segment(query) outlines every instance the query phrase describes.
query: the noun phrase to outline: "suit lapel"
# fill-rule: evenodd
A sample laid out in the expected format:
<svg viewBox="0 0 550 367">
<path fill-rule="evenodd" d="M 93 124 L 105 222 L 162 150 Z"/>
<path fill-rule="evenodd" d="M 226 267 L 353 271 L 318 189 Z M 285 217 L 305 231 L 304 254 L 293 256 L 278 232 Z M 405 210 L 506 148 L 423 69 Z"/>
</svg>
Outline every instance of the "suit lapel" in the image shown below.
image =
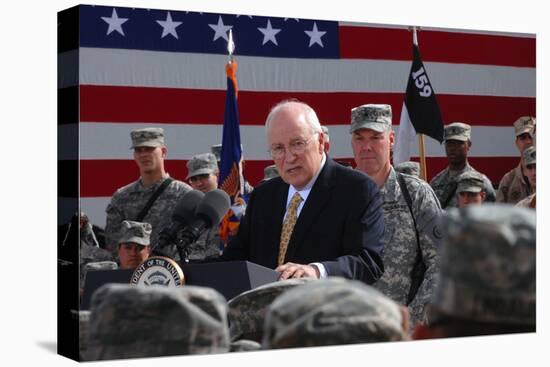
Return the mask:
<svg viewBox="0 0 550 367">
<path fill-rule="evenodd" d="M 273 259 L 274 266 L 277 266 L 277 259 L 279 251 L 280 239 L 282 228 L 283 219 L 286 209 L 286 204 L 288 195 L 289 185 L 285 183 L 281 179 L 281 183 L 273 193 L 274 197 L 267 200 L 271 203 L 271 207 L 266 212 L 266 223 L 274 223 L 274 225 L 267 227 L 268 231 L 263 238 L 265 238 L 267 243 L 262 244 L 263 249 L 264 250 L 268 259 Z"/>
<path fill-rule="evenodd" d="M 328 202 L 330 198 L 330 178 L 332 171 L 332 161 L 328 156 L 324 166 L 315 183 L 299 216 L 293 231 L 289 244 L 285 258 L 285 262 L 293 258 L 298 248 L 299 248 L 303 245 L 306 234 L 310 231 L 313 224 L 321 214 L 322 210 Z"/>
</svg>

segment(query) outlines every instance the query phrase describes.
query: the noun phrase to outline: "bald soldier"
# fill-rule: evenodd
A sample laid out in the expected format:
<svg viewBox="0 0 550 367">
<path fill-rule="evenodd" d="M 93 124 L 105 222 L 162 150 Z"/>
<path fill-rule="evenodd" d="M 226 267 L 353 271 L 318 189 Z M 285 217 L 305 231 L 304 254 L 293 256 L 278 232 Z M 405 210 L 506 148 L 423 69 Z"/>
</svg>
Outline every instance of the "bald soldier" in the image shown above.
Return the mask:
<svg viewBox="0 0 550 367">
<path fill-rule="evenodd" d="M 383 206 L 385 229 L 383 240 L 385 249 L 382 258 L 385 270 L 380 280 L 373 285 L 395 301 L 408 306 L 412 323 L 417 323 L 423 321 L 424 309 L 430 298 L 435 281 L 434 276 L 437 270 L 437 257 L 438 249 L 435 224 L 439 215 L 442 211 L 436 195 L 428 184 L 417 177 L 396 172 L 390 162 L 390 150 L 394 143 L 395 134 L 392 128 L 392 115 L 391 106 L 386 104 L 367 104 L 352 109 L 350 132 L 352 136 L 351 143 L 357 168 L 373 179 L 380 189 L 383 199 Z"/>
<path fill-rule="evenodd" d="M 476 171 L 467 161 L 469 151 L 472 145 L 471 138 L 471 126 L 467 124 L 459 122 L 454 122 L 444 127 L 444 138 L 445 150 L 449 165 L 444 170 L 440 172 L 431 180 L 430 184 L 440 201 L 442 208 L 445 209 L 458 206 L 457 196 L 456 195 L 457 183 L 456 179 L 461 174 L 468 171 Z M 484 190 L 486 194 L 486 201 L 494 202 L 496 197 L 495 192 L 491 182 L 486 176 L 482 174 L 484 182 Z"/>
<path fill-rule="evenodd" d="M 152 226 L 151 239 L 151 244 L 156 244 L 158 240 L 160 231 L 171 224 L 171 214 L 175 206 L 184 194 L 191 190 L 190 186 L 180 181 L 172 179 L 165 170 L 164 163 L 167 153 L 167 149 L 164 139 L 164 132 L 162 128 L 146 128 L 130 131 L 134 159 L 139 169 L 140 175 L 139 179 L 117 190 L 113 195 L 106 209 L 107 216 L 105 230 L 106 244 L 108 251 L 116 252 L 120 235 L 119 231 L 124 220 L 128 220 L 148 223 Z"/>
<path fill-rule="evenodd" d="M 499 202 L 514 204 L 526 197 L 534 193 L 534 187 L 530 184 L 523 167 L 523 161 L 521 158 L 518 166 L 514 168 L 505 174 L 500 181 L 497 193 L 496 200 Z M 515 139 L 515 143 L 521 157 L 526 148 L 533 145 L 534 131 L 536 124 L 536 118 L 529 116 L 523 116 L 514 121 Z"/>
</svg>

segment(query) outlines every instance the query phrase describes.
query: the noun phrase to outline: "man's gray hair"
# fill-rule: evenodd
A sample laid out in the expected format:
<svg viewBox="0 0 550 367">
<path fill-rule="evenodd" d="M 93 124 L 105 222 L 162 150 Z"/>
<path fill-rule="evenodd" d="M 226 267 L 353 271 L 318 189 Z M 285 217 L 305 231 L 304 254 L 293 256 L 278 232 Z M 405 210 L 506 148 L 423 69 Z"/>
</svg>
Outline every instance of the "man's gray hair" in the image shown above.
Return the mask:
<svg viewBox="0 0 550 367">
<path fill-rule="evenodd" d="M 273 107 L 269 113 L 266 120 L 266 134 L 269 129 L 275 115 L 282 110 L 289 107 L 294 105 L 299 106 L 303 109 L 306 117 L 306 121 L 309 125 L 311 127 L 312 133 L 318 133 L 322 132 L 321 125 L 317 116 L 314 110 L 307 104 L 296 99 L 288 99 L 280 102 Z"/>
<path fill-rule="evenodd" d="M 330 141 L 330 137 L 328 127 L 324 126 L 321 126 L 322 131 L 324 135 L 324 141 L 328 143 Z"/>
</svg>

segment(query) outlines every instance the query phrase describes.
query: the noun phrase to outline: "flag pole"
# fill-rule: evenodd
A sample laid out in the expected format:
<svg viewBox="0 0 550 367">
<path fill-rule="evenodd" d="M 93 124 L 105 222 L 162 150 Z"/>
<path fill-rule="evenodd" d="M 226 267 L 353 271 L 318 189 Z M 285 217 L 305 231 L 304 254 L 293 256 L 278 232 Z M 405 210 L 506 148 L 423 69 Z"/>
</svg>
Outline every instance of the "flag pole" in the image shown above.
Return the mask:
<svg viewBox="0 0 550 367">
<path fill-rule="evenodd" d="M 425 181 L 427 181 L 426 159 L 425 154 L 424 138 L 424 134 L 418 134 L 419 149 L 420 167 L 420 178 L 421 178 Z"/>
<path fill-rule="evenodd" d="M 427 170 L 425 153 L 425 149 L 424 134 L 417 134 L 418 138 L 419 155 L 420 173 L 420 178 L 421 178 L 425 181 L 427 181 Z M 412 27 L 413 35 L 413 44 L 417 46 L 418 46 L 417 29 L 418 28 L 414 26 Z"/>
<path fill-rule="evenodd" d="M 230 65 L 233 61 L 233 54 L 235 49 L 235 45 L 233 40 L 232 31 L 233 30 L 229 29 L 228 44 L 227 43 L 228 58 L 228 62 Z"/>
</svg>

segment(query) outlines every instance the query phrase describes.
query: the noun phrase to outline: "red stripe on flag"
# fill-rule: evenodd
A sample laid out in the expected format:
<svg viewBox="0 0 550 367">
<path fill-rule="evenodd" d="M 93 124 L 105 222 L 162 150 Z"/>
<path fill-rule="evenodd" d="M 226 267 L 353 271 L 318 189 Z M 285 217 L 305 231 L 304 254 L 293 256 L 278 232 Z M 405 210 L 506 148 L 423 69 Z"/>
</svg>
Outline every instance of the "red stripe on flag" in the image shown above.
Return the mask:
<svg viewBox="0 0 550 367">
<path fill-rule="evenodd" d="M 117 189 L 134 181 L 139 177 L 139 172 L 134 161 L 130 160 L 80 160 L 80 197 L 107 197 L 112 195 Z M 506 172 L 515 167 L 519 163 L 519 158 L 513 157 L 470 157 L 469 162 L 475 168 L 485 174 L 496 184 Z M 244 170 L 246 179 L 254 186 L 263 178 L 263 169 L 273 162 L 266 160 L 251 161 L 246 160 Z M 184 181 L 187 174 L 186 160 L 166 160 L 165 167 L 172 177 Z M 429 179 L 433 178 L 437 173 L 446 167 L 448 160 L 444 157 L 427 157 Z M 353 162 L 353 159 L 349 158 L 341 161 Z"/>
<path fill-rule="evenodd" d="M 418 35 L 421 54 L 424 62 L 438 62 L 527 67 L 536 67 L 536 39 L 529 37 L 520 37 L 466 33 L 419 30 Z M 395 29 L 347 26 L 340 26 L 339 35 L 341 57 L 349 59 L 377 59 L 400 60 L 411 60 L 412 56 L 411 46 L 412 42 L 412 33 L 404 29 Z"/>
<path fill-rule="evenodd" d="M 102 86 L 82 85 L 80 89 L 80 121 L 85 122 L 106 122 L 123 123 L 148 122 L 174 124 L 190 123 L 199 124 L 222 124 L 225 104 L 225 90 L 202 90 L 163 88 Z M 240 90 L 239 95 L 240 125 L 262 125 L 271 107 L 283 99 L 296 98 L 309 104 L 315 109 L 323 124 L 332 125 L 349 123 L 351 108 L 367 103 L 386 103 L 392 105 L 394 120 L 394 124 L 398 124 L 405 93 L 347 93 L 277 92 L 254 92 Z M 486 126 L 511 126 L 517 117 L 524 115 L 536 116 L 536 99 L 522 97 L 474 96 L 437 94 L 437 98 L 445 122 L 457 121 Z"/>
</svg>

